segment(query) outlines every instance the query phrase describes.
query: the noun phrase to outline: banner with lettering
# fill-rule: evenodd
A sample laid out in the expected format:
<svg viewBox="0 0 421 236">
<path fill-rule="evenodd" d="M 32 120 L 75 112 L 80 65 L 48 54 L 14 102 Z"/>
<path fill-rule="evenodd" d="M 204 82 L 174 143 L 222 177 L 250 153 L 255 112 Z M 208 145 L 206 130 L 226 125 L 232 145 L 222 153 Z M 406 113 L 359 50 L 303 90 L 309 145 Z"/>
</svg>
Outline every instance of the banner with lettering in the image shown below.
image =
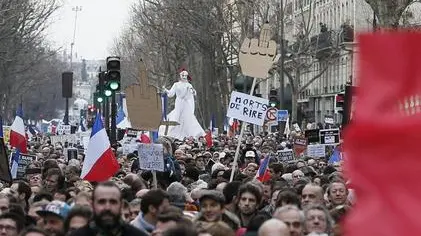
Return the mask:
<svg viewBox="0 0 421 236">
<path fill-rule="evenodd" d="M 261 126 L 263 126 L 266 116 L 269 100 L 265 99 L 234 91 L 231 94 L 230 101 L 227 112 L 227 117 L 235 118 L 236 119 L 249 123 Z"/>
</svg>

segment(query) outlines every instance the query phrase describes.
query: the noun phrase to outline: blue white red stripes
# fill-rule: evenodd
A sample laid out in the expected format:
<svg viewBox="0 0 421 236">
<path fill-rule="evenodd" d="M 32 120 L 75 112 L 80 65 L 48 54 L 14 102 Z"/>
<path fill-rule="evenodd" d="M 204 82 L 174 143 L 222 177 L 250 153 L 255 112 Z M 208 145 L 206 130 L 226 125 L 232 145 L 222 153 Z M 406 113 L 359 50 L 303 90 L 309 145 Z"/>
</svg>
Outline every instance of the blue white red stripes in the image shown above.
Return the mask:
<svg viewBox="0 0 421 236">
<path fill-rule="evenodd" d="M 81 178 L 85 180 L 92 181 L 104 181 L 108 179 L 113 176 L 119 169 L 119 165 L 113 152 L 111 148 L 109 140 L 106 132 L 103 126 L 100 113 L 98 113 L 96 117 L 95 122 L 93 126 L 91 135 L 87 150 L 86 157 L 82 169 Z"/>
<path fill-rule="evenodd" d="M 131 124 L 126 114 L 127 114 L 126 100 L 123 94 L 121 94 L 120 97 L 119 109 L 118 110 L 116 120 L 116 127 L 122 129 L 131 128 Z"/>
<path fill-rule="evenodd" d="M 11 173 L 12 179 L 15 179 L 17 177 L 17 173 L 19 160 L 20 154 L 19 149 L 18 149 L 14 152 L 13 152 L 11 160 Z"/>
<path fill-rule="evenodd" d="M 270 175 L 268 170 L 269 160 L 270 162 L 270 157 L 268 154 L 261 162 L 259 168 L 256 174 L 256 177 L 259 181 L 264 182 L 269 180 L 270 179 Z"/>
<path fill-rule="evenodd" d="M 23 112 L 22 105 L 20 104 L 17 110 L 15 119 L 13 123 L 12 124 L 10 131 L 10 137 L 9 142 L 11 146 L 17 149 L 22 153 L 27 153 L 27 144 L 25 127 L 23 119 Z"/>
</svg>

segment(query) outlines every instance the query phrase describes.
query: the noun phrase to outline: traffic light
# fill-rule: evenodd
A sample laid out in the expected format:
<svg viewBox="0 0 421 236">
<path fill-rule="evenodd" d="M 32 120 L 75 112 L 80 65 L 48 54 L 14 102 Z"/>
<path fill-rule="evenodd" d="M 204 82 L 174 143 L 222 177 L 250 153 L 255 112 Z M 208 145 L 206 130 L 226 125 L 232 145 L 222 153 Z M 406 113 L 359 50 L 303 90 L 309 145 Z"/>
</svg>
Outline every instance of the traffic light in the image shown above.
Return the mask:
<svg viewBox="0 0 421 236">
<path fill-rule="evenodd" d="M 276 108 L 280 109 L 280 104 L 277 90 L 273 89 L 271 89 L 269 93 L 269 106 L 272 107 L 276 107 Z"/>
<path fill-rule="evenodd" d="M 112 95 L 112 91 L 116 91 L 120 90 L 121 84 L 120 63 L 120 57 L 112 56 L 114 57 L 107 57 L 106 61 L 107 67 L 107 72 L 106 76 L 107 78 L 106 91 L 104 92 L 107 97 L 107 95 L 111 96 Z M 111 93 L 107 90 L 107 89 L 111 91 Z"/>
<path fill-rule="evenodd" d="M 335 112 L 341 113 L 343 111 L 345 99 L 345 93 L 340 93 L 335 95 Z"/>
<path fill-rule="evenodd" d="M 94 101 L 97 103 L 101 103 L 104 101 L 105 91 L 105 85 L 106 77 L 105 72 L 99 72 L 98 78 L 99 77 L 98 83 L 96 87 L 96 91 L 94 94 Z"/>
</svg>

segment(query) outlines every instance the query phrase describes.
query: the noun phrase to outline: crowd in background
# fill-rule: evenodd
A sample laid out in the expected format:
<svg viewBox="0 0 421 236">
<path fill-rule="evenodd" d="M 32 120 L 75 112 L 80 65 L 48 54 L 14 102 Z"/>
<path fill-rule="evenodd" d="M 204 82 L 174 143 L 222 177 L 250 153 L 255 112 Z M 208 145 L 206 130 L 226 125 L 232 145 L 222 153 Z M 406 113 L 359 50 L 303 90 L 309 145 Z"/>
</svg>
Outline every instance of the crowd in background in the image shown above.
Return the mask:
<svg viewBox="0 0 421 236">
<path fill-rule="evenodd" d="M 165 171 L 156 173 L 157 189 L 154 184 L 152 171 L 144 171 L 139 168 L 137 152 L 123 154 L 122 146 L 114 146 L 114 151 L 121 167 L 119 172 L 107 182 L 93 183 L 79 179 L 85 155 L 81 151 L 76 158 L 68 160 L 65 151 L 69 143 L 52 143 L 48 137 L 40 136 L 36 141 L 28 142 L 29 153 L 37 156 L 36 160 L 27 166 L 24 179 L 15 179 L 10 186 L 4 182 L 0 195 L 0 236 L 83 235 L 135 235 L 174 236 L 178 235 L 195 236 L 250 236 L 254 235 L 265 236 L 280 235 L 291 236 L 314 235 L 342 235 L 340 224 L 356 199 L 342 173 L 341 163 L 328 163 L 328 157 L 316 159 L 303 156 L 288 162 L 282 162 L 274 158 L 269 160 L 266 178 L 256 178 L 261 163 L 264 158 L 280 150 L 291 149 L 295 133 L 288 138 L 279 134 L 247 135 L 241 147 L 237 165 L 233 164 L 237 142 L 236 138 L 221 134 L 213 138 L 213 146 L 208 148 L 205 138 L 178 140 L 162 137 L 157 141 L 164 146 Z M 231 172 L 235 165 L 233 180 L 230 182 Z"/>
</svg>

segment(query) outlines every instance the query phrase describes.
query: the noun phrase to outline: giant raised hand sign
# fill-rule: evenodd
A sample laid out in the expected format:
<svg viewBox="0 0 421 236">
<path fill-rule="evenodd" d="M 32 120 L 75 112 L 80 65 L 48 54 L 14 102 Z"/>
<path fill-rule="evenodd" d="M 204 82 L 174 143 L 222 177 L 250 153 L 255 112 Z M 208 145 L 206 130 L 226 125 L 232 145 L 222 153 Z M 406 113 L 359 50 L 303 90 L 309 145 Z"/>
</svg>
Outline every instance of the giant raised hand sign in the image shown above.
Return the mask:
<svg viewBox="0 0 421 236">
<path fill-rule="evenodd" d="M 148 84 L 148 78 L 145 64 L 141 59 L 140 64 L 140 75 L 138 80 L 138 84 L 131 85 L 125 89 L 126 97 L 126 101 L 129 119 L 133 128 L 146 131 L 154 131 L 158 129 L 160 124 L 162 115 L 161 102 L 160 97 L 156 88 Z"/>
<path fill-rule="evenodd" d="M 248 76 L 256 78 L 265 79 L 267 78 L 269 70 L 272 68 L 273 64 L 279 60 L 280 55 L 277 56 L 277 45 L 275 41 L 271 40 L 271 32 L 269 24 L 263 24 L 259 39 L 255 38 L 249 39 L 250 38 L 245 38 L 240 49 L 239 58 L 242 74 Z"/>
</svg>

